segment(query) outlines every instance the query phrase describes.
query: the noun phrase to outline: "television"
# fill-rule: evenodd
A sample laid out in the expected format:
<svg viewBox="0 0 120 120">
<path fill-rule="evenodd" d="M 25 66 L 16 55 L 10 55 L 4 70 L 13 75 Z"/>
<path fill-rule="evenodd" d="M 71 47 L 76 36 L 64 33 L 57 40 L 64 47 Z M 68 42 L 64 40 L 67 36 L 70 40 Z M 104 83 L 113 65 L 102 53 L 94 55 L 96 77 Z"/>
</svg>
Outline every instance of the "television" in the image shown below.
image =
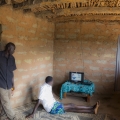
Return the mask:
<svg viewBox="0 0 120 120">
<path fill-rule="evenodd" d="M 81 82 L 81 84 L 84 80 L 84 73 L 82 72 L 69 72 L 69 80 L 72 82 Z"/>
</svg>

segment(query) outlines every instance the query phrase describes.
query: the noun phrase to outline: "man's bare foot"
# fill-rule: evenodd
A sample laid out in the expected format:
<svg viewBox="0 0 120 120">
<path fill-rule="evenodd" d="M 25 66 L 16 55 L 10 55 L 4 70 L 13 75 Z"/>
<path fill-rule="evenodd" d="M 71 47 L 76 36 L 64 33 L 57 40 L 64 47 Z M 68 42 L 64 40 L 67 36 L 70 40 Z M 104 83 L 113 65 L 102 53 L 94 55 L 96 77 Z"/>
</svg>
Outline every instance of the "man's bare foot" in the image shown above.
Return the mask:
<svg viewBox="0 0 120 120">
<path fill-rule="evenodd" d="M 99 106 L 100 106 L 100 102 L 99 100 L 96 104 L 96 105 L 94 109 L 94 114 L 97 114 Z"/>
<path fill-rule="evenodd" d="M 34 117 L 34 114 L 30 114 L 24 118 L 27 118 L 25 119 L 32 118 Z"/>
<path fill-rule="evenodd" d="M 98 106 L 100 106 L 100 101 L 98 101 Z"/>
<path fill-rule="evenodd" d="M 93 104 L 93 109 L 95 109 L 97 105 L 97 102 L 94 106 Z"/>
</svg>

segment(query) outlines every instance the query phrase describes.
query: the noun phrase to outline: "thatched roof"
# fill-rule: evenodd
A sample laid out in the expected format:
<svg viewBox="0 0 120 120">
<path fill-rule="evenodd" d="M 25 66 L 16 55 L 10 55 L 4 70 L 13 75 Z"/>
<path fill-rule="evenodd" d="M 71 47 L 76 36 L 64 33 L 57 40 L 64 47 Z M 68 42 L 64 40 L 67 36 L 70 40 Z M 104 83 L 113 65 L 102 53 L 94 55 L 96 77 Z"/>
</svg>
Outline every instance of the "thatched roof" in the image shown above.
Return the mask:
<svg viewBox="0 0 120 120">
<path fill-rule="evenodd" d="M 120 0 L 0 0 L 0 5 L 11 4 L 15 10 L 19 9 L 23 9 L 23 12 L 33 12 L 38 17 L 43 17 L 48 19 L 52 21 L 56 21 L 60 22 L 65 21 L 71 21 L 75 20 L 86 21 L 97 21 L 95 20 L 102 21 L 119 21 L 120 19 Z"/>
</svg>

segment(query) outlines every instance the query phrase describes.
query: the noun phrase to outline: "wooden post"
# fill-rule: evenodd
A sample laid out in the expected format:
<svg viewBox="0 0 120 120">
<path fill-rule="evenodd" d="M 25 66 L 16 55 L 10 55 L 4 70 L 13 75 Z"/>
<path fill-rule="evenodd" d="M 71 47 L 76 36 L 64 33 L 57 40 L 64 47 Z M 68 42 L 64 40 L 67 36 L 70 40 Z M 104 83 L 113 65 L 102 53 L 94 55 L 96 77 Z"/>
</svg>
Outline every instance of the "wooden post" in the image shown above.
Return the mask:
<svg viewBox="0 0 120 120">
<path fill-rule="evenodd" d="M 63 95 L 65 99 L 66 98 L 66 94 L 68 93 L 64 93 Z"/>
<path fill-rule="evenodd" d="M 91 99 L 90 95 L 87 95 L 87 102 L 90 102 L 90 97 Z"/>
</svg>

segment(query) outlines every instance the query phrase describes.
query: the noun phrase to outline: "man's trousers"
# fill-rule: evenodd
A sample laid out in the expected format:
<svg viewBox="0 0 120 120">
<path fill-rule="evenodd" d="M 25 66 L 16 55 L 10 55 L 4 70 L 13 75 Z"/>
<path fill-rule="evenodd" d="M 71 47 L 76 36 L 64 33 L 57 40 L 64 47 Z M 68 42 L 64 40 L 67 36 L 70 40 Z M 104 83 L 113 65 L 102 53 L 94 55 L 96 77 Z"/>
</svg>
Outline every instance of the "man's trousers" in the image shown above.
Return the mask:
<svg viewBox="0 0 120 120">
<path fill-rule="evenodd" d="M 0 88 L 0 108 L 1 106 L 3 111 L 4 109 L 4 112 L 10 120 L 17 120 L 15 116 L 15 114 L 11 106 L 10 102 L 11 94 L 11 90 L 7 90 L 7 89 Z"/>
</svg>

